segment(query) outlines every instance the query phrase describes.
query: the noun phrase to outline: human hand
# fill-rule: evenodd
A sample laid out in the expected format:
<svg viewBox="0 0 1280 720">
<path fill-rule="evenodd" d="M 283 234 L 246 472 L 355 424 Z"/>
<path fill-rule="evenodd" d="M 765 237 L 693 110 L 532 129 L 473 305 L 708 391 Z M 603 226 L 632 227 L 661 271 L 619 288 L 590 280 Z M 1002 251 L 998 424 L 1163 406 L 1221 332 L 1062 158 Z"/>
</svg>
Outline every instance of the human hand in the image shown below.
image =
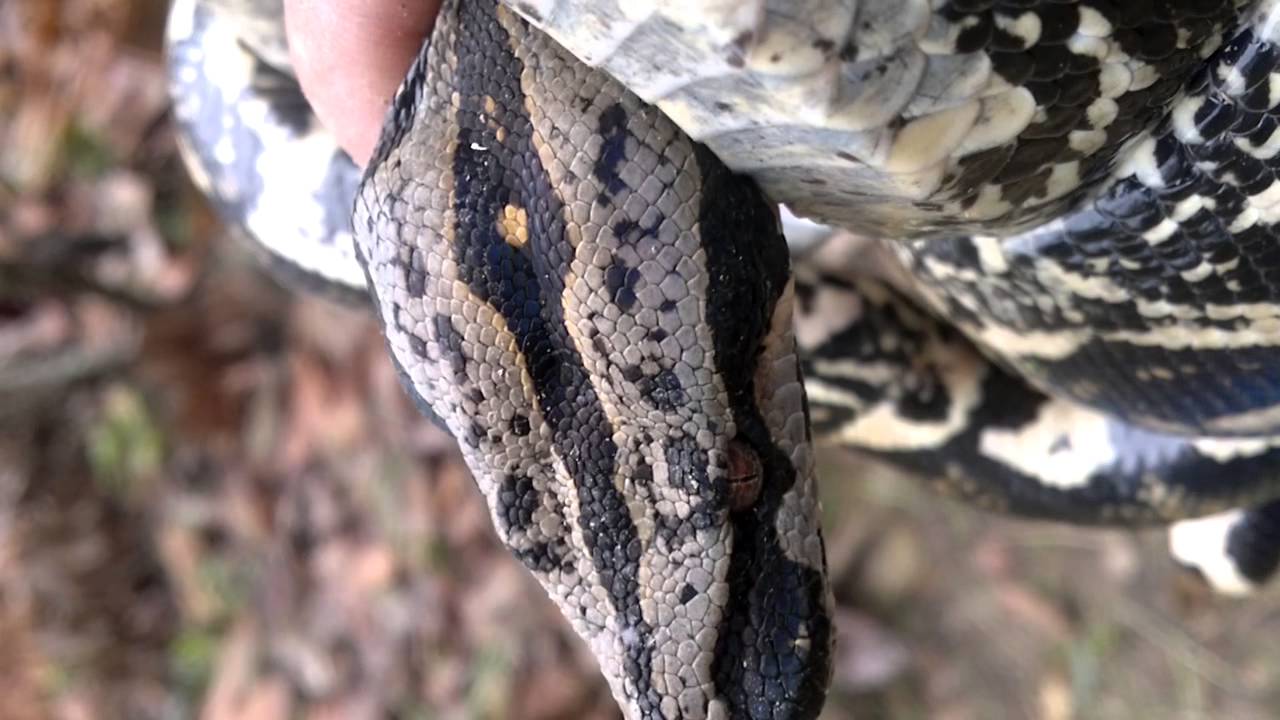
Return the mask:
<svg viewBox="0 0 1280 720">
<path fill-rule="evenodd" d="M 358 164 L 363 165 L 371 154 L 392 98 L 433 24 L 441 0 L 285 0 L 286 31 L 294 68 L 304 92 L 321 121 Z"/>
</svg>

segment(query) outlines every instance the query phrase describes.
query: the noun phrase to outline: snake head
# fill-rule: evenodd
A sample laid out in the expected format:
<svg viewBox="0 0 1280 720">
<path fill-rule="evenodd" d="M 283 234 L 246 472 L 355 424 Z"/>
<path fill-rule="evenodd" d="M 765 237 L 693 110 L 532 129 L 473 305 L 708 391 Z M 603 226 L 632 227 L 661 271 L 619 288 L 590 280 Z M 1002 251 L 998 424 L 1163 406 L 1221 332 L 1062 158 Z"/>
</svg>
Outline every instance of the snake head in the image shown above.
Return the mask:
<svg viewBox="0 0 1280 720">
<path fill-rule="evenodd" d="M 624 711 L 632 718 L 814 718 L 830 677 L 831 621 L 804 393 L 794 341 L 788 256 L 775 211 L 751 181 L 734 175 L 657 111 L 488 2 L 445 4 L 433 37 L 403 86 L 357 199 L 354 223 L 358 246 L 393 357 L 412 396 L 452 432 L 489 506 L 498 536 L 537 579 L 591 648 Z"/>
</svg>

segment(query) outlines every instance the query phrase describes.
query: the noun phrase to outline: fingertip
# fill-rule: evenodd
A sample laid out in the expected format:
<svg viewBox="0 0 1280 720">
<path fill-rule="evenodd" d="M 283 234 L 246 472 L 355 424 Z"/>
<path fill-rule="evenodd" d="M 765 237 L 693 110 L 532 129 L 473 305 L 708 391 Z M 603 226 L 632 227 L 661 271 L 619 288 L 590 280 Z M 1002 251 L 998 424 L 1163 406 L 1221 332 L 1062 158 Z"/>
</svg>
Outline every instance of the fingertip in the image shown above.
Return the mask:
<svg viewBox="0 0 1280 720">
<path fill-rule="evenodd" d="M 285 20 L 291 58 L 303 91 L 323 124 L 333 132 L 340 145 L 362 166 L 367 160 L 375 144 L 389 104 L 433 23 L 441 0 L 406 2 L 402 0 L 285 0 Z"/>
</svg>

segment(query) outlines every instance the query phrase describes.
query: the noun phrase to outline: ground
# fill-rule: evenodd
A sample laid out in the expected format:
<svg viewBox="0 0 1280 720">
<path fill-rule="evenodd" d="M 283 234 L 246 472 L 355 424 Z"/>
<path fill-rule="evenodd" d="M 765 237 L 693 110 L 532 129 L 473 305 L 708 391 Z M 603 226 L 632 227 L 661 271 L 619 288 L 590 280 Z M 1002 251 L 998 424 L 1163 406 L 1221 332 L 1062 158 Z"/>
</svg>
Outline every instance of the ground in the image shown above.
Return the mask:
<svg viewBox="0 0 1280 720">
<path fill-rule="evenodd" d="M 497 543 L 486 512 L 450 439 L 417 415 L 400 390 L 369 314 L 279 288 L 214 218 L 181 170 L 170 125 L 159 43 L 164 4 L 158 0 L 0 3 L 0 684 L 0 718 L 513 718 L 533 720 L 617 717 L 591 658 L 538 588 Z M 839 654 L 833 698 L 824 718 L 847 718 L 1271 718 L 1280 713 L 1280 654 L 1269 640 L 1280 628 L 1277 594 L 1237 602 L 1216 598 L 1168 561 L 1161 532 L 1092 531 L 1013 521 L 956 506 L 863 459 L 829 451 L 821 459 L 828 548 L 838 598 Z"/>
</svg>

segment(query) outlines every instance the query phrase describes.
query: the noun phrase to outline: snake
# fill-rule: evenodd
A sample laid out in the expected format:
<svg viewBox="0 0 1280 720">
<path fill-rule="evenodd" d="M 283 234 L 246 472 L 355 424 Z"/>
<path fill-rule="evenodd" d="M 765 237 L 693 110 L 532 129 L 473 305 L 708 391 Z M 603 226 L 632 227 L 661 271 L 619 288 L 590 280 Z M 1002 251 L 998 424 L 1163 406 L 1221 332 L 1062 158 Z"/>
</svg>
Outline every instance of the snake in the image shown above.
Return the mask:
<svg viewBox="0 0 1280 720">
<path fill-rule="evenodd" d="M 1246 593 L 1266 581 L 1280 560 L 1280 159 L 1280 3 L 1275 0 L 862 0 L 510 0 L 448 0 L 389 108 L 373 158 L 358 168 L 311 114 L 291 70 L 278 1 L 176 0 L 168 24 L 170 78 L 180 145 L 198 185 L 284 279 L 370 305 L 407 394 L 456 439 L 502 541 L 538 581 L 593 652 L 619 706 L 629 718 L 816 718 L 831 683 L 834 635 L 813 450 L 822 442 L 850 448 L 918 476 L 944 494 L 990 510 L 1081 525 L 1169 526 L 1173 555 L 1226 593 Z M 849 231 L 807 248 L 788 248 L 778 203 L 796 215 Z"/>
</svg>

